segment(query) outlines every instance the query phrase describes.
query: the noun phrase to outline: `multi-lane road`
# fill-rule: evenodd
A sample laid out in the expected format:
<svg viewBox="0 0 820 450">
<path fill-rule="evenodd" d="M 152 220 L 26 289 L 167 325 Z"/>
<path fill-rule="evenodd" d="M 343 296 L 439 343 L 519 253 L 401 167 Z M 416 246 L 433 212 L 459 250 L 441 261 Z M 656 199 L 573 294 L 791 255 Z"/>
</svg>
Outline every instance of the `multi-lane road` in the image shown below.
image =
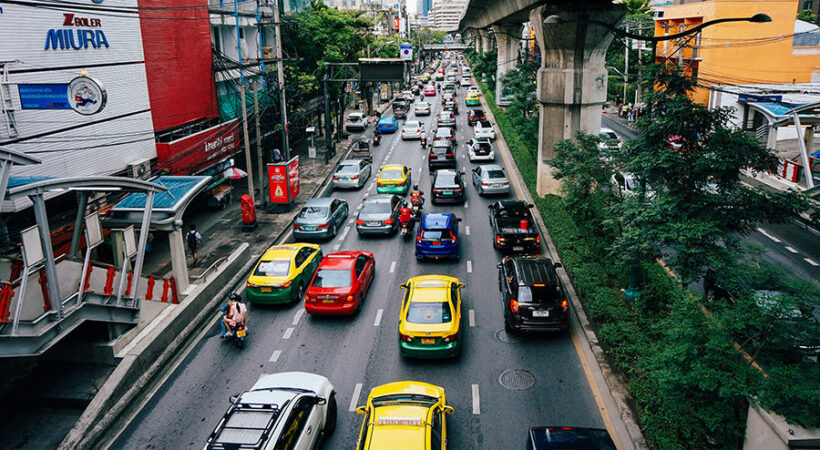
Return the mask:
<svg viewBox="0 0 820 450">
<path fill-rule="evenodd" d="M 511 337 L 504 332 L 496 266 L 502 256 L 493 249 L 486 206 L 495 199 L 479 197 L 471 184 L 467 186 L 467 200 L 463 205 L 439 206 L 430 205 L 430 174 L 419 141 L 401 141 L 399 133 L 383 136 L 382 145 L 374 147 L 373 178 L 360 190 L 336 191 L 331 194 L 350 203 L 351 217 L 333 240 L 321 243 L 325 254 L 335 251 L 363 249 L 374 253 L 377 264 L 376 277 L 359 315 L 347 318 L 316 318 L 305 315 L 303 303 L 288 307 L 251 307 L 248 344 L 241 352 L 219 339 L 217 325 L 205 330 L 181 363 L 114 443 L 114 448 L 178 448 L 201 447 L 229 405 L 228 397 L 247 389 L 263 374 L 290 371 L 314 372 L 328 377 L 336 389 L 339 408 L 338 427 L 325 448 L 354 448 L 362 418 L 351 411 L 364 402 L 371 387 L 399 380 L 418 380 L 442 386 L 455 413 L 448 417 L 448 447 L 456 449 L 505 449 L 522 447 L 528 425 L 604 427 L 604 423 L 571 334 Z M 362 238 L 355 231 L 355 215 L 364 198 L 374 194 L 377 169 L 385 163 L 400 163 L 412 168 L 412 178 L 426 194 L 426 212 L 453 212 L 461 219 L 461 262 L 415 262 L 413 241 L 402 241 L 400 237 Z M 397 326 L 401 295 L 399 285 L 409 278 L 426 274 L 443 274 L 456 277 L 467 285 L 463 292 L 463 352 L 458 360 L 420 361 L 402 359 L 398 353 Z M 468 175 L 472 167 L 463 144 L 474 135 L 466 120 L 465 88 L 459 88 L 458 99 L 461 114 L 457 116 L 458 166 Z M 439 98 L 426 97 L 433 104 L 433 114 L 419 118 L 430 132 L 435 126 L 435 115 L 441 108 Z"/>
</svg>

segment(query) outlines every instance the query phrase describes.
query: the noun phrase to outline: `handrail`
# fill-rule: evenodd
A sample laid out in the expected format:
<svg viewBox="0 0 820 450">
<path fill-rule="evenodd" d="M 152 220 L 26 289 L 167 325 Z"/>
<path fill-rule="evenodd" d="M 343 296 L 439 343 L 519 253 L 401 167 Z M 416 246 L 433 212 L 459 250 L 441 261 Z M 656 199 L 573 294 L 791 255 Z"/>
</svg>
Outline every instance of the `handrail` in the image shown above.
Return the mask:
<svg viewBox="0 0 820 450">
<path fill-rule="evenodd" d="M 213 263 L 201 274 L 197 276 L 189 276 L 189 279 L 198 280 L 204 277 L 208 274 L 208 272 L 215 268 L 218 268 L 218 264 L 222 262 L 227 260 L 228 258 L 229 257 L 225 256 L 218 259 Z"/>
</svg>

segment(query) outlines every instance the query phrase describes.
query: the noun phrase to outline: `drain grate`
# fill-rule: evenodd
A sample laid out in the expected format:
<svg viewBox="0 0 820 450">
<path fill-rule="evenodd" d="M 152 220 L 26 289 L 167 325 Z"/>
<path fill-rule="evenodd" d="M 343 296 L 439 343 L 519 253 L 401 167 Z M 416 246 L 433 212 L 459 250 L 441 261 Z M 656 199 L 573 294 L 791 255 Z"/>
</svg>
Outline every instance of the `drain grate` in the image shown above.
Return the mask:
<svg viewBox="0 0 820 450">
<path fill-rule="evenodd" d="M 505 388 L 509 390 L 527 390 L 533 387 L 535 383 L 535 377 L 528 371 L 521 369 L 510 369 L 503 372 L 499 377 L 499 383 Z"/>
<path fill-rule="evenodd" d="M 504 329 L 496 331 L 496 338 L 500 341 L 504 343 L 509 343 L 513 344 L 521 342 L 519 338 L 506 332 Z"/>
</svg>

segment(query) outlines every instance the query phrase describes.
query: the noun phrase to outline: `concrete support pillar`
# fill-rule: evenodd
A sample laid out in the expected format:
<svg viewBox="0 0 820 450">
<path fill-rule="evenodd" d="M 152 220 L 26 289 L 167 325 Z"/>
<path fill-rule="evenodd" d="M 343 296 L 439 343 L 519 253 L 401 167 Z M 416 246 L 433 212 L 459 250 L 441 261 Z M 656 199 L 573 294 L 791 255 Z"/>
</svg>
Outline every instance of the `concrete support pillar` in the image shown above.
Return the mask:
<svg viewBox="0 0 820 450">
<path fill-rule="evenodd" d="M 502 25 L 494 25 L 493 29 L 498 48 L 497 57 L 496 90 L 495 96 L 496 104 L 500 106 L 503 105 L 501 99 L 503 91 L 503 85 L 502 81 L 505 74 L 516 67 L 517 63 L 518 53 L 521 41 L 520 37 L 523 30 L 523 24 L 506 24 Z"/>
<path fill-rule="evenodd" d="M 560 7 L 550 5 L 538 7 L 530 12 L 530 20 L 542 57 L 542 65 L 537 74 L 537 98 L 540 103 L 537 193 L 542 195 L 559 193 L 560 184 L 553 176 L 550 162 L 554 156 L 553 145 L 559 141 L 574 138 L 577 131 L 582 130 L 597 134 L 600 130 L 602 106 L 606 99 L 607 87 L 607 71 L 605 67 L 605 53 L 614 35 L 608 30 L 598 25 L 582 22 L 543 24 L 544 19 L 551 15 L 557 15 L 567 21 L 592 19 L 614 25 L 625 15 L 625 8 L 621 5 L 595 3 L 595 11 L 580 3 L 570 10 L 566 3 Z"/>
<path fill-rule="evenodd" d="M 184 238 L 184 234 L 181 227 L 175 227 L 175 229 L 168 234 L 169 244 L 171 256 L 172 272 L 176 284 L 177 290 L 180 294 L 186 290 L 189 284 Z"/>
<path fill-rule="evenodd" d="M 492 42 L 489 35 L 487 30 L 478 30 L 477 32 L 479 37 L 480 43 L 480 52 L 484 53 L 492 50 Z"/>
</svg>

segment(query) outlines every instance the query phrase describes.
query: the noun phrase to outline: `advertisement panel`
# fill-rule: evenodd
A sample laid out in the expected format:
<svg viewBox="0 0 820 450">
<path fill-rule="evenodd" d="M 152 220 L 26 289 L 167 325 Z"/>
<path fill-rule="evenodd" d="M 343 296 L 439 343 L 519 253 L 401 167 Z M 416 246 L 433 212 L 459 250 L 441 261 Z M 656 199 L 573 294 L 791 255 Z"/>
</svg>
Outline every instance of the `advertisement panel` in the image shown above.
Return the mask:
<svg viewBox="0 0 820 450">
<path fill-rule="evenodd" d="M 270 203 L 275 204 L 282 204 L 291 202 L 300 192 L 300 176 L 299 157 L 297 156 L 286 163 L 267 164 L 268 171 L 269 191 Z"/>
<path fill-rule="evenodd" d="M 192 174 L 205 169 L 238 152 L 240 148 L 239 119 L 234 119 L 180 139 L 165 143 L 157 143 L 157 169 L 166 171 L 175 175 L 185 175 Z"/>
<path fill-rule="evenodd" d="M 300 192 L 300 173 L 299 156 L 296 156 L 287 163 L 288 169 L 289 193 L 289 201 L 293 200 Z"/>
</svg>

